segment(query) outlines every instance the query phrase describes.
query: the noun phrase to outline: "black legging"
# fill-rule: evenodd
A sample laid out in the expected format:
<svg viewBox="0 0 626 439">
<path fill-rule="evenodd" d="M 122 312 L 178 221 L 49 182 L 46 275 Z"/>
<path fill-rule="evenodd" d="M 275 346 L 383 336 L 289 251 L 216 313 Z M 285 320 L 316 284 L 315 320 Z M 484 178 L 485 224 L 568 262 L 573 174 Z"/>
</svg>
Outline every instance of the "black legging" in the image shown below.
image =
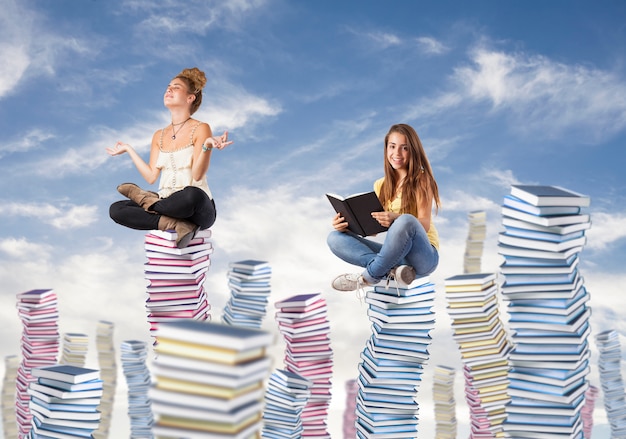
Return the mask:
<svg viewBox="0 0 626 439">
<path fill-rule="evenodd" d="M 164 215 L 179 219 L 184 219 L 198 225 L 203 229 L 211 227 L 216 220 L 216 210 L 214 201 L 202 189 L 192 186 L 188 186 L 181 190 L 173 193 L 169 197 L 161 199 L 149 208 L 156 213 L 147 212 L 140 206 L 132 200 L 124 200 L 113 203 L 109 210 L 110 217 L 117 223 L 133 229 L 142 230 L 153 230 L 158 229 L 159 216 Z"/>
</svg>

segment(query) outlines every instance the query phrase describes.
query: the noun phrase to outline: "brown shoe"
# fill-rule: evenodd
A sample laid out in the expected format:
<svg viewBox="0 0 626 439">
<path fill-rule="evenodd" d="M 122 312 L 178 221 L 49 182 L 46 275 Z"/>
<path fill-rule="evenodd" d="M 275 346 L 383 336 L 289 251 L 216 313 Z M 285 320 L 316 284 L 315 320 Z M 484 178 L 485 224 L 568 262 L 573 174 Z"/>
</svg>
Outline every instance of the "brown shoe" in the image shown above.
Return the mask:
<svg viewBox="0 0 626 439">
<path fill-rule="evenodd" d="M 175 230 L 177 234 L 176 245 L 177 243 L 177 248 L 183 248 L 188 246 L 190 242 L 195 236 L 200 227 L 195 224 L 185 220 L 173 218 L 162 214 L 159 219 L 158 226 L 158 230 Z"/>
<path fill-rule="evenodd" d="M 120 184 L 117 188 L 118 192 L 135 202 L 147 211 L 152 212 L 150 209 L 154 204 L 160 200 L 158 193 L 150 191 L 146 191 L 142 189 L 138 186 L 133 183 L 126 183 Z"/>
</svg>

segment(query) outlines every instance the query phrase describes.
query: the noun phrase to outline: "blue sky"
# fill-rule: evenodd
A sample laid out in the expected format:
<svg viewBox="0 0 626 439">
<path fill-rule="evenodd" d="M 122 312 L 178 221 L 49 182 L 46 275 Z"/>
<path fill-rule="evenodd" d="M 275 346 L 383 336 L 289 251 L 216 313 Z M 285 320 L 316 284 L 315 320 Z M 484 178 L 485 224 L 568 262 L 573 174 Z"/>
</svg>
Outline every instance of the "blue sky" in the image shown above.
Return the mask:
<svg viewBox="0 0 626 439">
<path fill-rule="evenodd" d="M 461 272 L 469 211 L 483 209 L 489 217 L 482 270 L 498 271 L 497 234 L 501 228 L 500 203 L 512 184 L 555 184 L 590 195 L 592 222 L 580 268 L 592 297 L 594 332 L 614 328 L 626 334 L 622 317 L 626 231 L 626 152 L 626 4 L 620 1 L 480 2 L 425 1 L 289 2 L 279 0 L 195 1 L 2 0 L 0 15 L 0 129 L 0 172 L 2 176 L 0 250 L 1 306 L 0 355 L 19 354 L 20 323 L 15 310 L 15 294 L 34 288 L 54 288 L 60 298 L 61 332 L 84 332 L 94 336 L 96 319 L 115 321 L 117 340 L 147 338 L 144 306 L 143 233 L 116 226 L 108 217 L 108 204 L 119 199 L 115 186 L 126 181 L 143 183 L 127 156 L 109 158 L 104 149 L 119 140 L 130 143 L 146 158 L 152 133 L 170 122 L 161 101 L 166 84 L 184 67 L 199 66 L 209 79 L 197 118 L 209 122 L 216 133 L 228 128 L 235 145 L 214 154 L 208 179 L 218 207 L 209 293 L 215 320 L 228 296 L 225 273 L 229 262 L 248 258 L 267 259 L 273 266 L 273 296 L 276 300 L 302 292 L 323 292 L 329 303 L 337 365 L 331 431 L 339 438 L 343 382 L 355 373 L 358 354 L 370 332 L 364 308 L 351 295 L 338 295 L 329 288 L 331 278 L 350 267 L 335 259 L 324 245 L 333 212 L 323 194 L 367 191 L 382 172 L 382 141 L 390 125 L 401 121 L 413 125 L 422 139 L 439 185 L 443 208 L 436 220 L 442 242 L 440 267 L 432 277 L 441 292 L 431 364 L 442 363 L 455 352 L 443 298 L 443 279 Z M 127 430 L 123 390 L 119 391 L 114 428 L 122 437 Z M 421 403 L 425 438 L 431 418 L 430 387 L 424 384 Z M 464 422 L 462 395 L 457 392 L 460 422 Z M 606 422 L 602 410 L 597 410 L 596 423 Z M 268 318 L 267 330 L 276 330 Z"/>
</svg>

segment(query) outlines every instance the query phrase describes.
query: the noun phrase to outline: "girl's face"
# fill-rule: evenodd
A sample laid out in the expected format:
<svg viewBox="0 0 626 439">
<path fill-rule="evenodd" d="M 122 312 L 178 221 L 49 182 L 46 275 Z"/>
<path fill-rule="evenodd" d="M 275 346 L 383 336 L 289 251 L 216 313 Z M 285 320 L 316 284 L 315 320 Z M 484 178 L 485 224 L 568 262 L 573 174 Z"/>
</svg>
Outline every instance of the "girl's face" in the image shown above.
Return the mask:
<svg viewBox="0 0 626 439">
<path fill-rule="evenodd" d="M 187 103 L 189 93 L 188 93 L 186 84 L 179 78 L 174 78 L 167 87 L 164 96 L 164 102 L 166 106 L 169 104 L 176 104 Z"/>
<path fill-rule="evenodd" d="M 388 137 L 386 157 L 388 161 L 394 170 L 407 170 L 410 156 L 409 146 L 405 135 L 393 131 Z"/>
</svg>

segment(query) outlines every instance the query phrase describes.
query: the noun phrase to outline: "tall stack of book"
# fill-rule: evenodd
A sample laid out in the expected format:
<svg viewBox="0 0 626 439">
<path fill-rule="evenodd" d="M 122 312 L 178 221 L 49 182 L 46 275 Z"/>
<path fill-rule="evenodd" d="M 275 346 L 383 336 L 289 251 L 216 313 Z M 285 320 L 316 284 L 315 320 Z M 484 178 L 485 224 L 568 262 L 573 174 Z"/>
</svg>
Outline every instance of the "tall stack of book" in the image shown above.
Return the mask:
<svg viewBox="0 0 626 439">
<path fill-rule="evenodd" d="M 266 309 L 271 291 L 270 285 L 271 269 L 267 261 L 249 260 L 230 263 L 228 275 L 231 296 L 223 310 L 222 321 L 227 324 L 245 327 L 260 329 L 266 313 Z"/>
<path fill-rule="evenodd" d="M 477 273 L 481 272 L 481 261 L 484 245 L 484 241 L 486 237 L 486 211 L 473 211 L 468 214 L 469 228 L 466 244 L 466 248 L 464 256 L 464 273 Z"/>
<path fill-rule="evenodd" d="M 595 407 L 595 402 L 597 398 L 599 391 L 597 387 L 590 385 L 588 389 L 585 393 L 585 402 L 581 412 L 582 419 L 583 423 L 583 435 L 584 439 L 591 439 L 592 435 L 593 425 L 593 414 Z"/>
<path fill-rule="evenodd" d="M 346 404 L 343 419 L 343 439 L 354 439 L 356 436 L 356 399 L 358 391 L 358 383 L 356 379 L 351 379 L 346 381 L 345 385 L 346 397 Z"/>
<path fill-rule="evenodd" d="M 23 325 L 23 333 L 21 341 L 22 360 L 18 369 L 16 381 L 16 413 L 20 436 L 25 436 L 30 432 L 32 416 L 29 407 L 30 398 L 27 392 L 29 384 L 35 380 L 31 373 L 33 368 L 41 367 L 56 364 L 60 341 L 59 341 L 57 297 L 54 291 L 50 289 L 37 289 L 17 294 L 17 303 L 18 313 Z"/>
<path fill-rule="evenodd" d="M 16 439 L 18 436 L 18 428 L 16 420 L 15 401 L 16 403 L 16 382 L 17 372 L 19 365 L 19 358 L 15 355 L 5 356 L 5 373 L 3 381 L 2 396 L 1 395 L 2 413 L 3 431 L 5 439 Z"/>
<path fill-rule="evenodd" d="M 96 329 L 96 346 L 100 371 L 100 377 L 103 382 L 103 391 L 98 408 L 100 415 L 100 423 L 97 430 L 93 434 L 94 439 L 107 439 L 109 436 L 114 401 L 117 383 L 117 371 L 116 354 L 114 344 L 114 324 L 111 322 L 99 320 Z"/>
<path fill-rule="evenodd" d="M 303 426 L 303 436 L 319 438 L 330 438 L 327 428 L 327 420 L 331 397 L 333 356 L 333 352 L 330 345 L 330 326 L 327 316 L 327 306 L 326 302 L 319 293 L 296 295 L 275 303 L 276 311 L 275 318 L 286 344 L 286 350 L 284 360 L 285 368 L 289 371 L 300 375 L 312 381 L 311 395 L 301 415 Z"/>
<path fill-rule="evenodd" d="M 159 325 L 156 334 L 156 348 L 157 357 L 153 362 L 151 368 L 154 378 L 149 394 L 156 421 L 152 431 L 155 436 L 183 438 L 245 438 L 258 437 L 261 431 L 264 389 L 263 384 L 269 373 L 271 358 L 267 356 L 267 351 L 273 340 L 271 333 L 259 330 L 209 322 L 185 319 Z"/>
<path fill-rule="evenodd" d="M 30 407 L 33 417 L 31 438 L 89 438 L 98 426 L 100 415 L 97 409 L 102 391 L 102 383 L 97 370 L 67 365 L 55 365 L 47 367 L 33 369 L 32 374 L 38 381 L 30 383 L 28 392 L 31 396 Z"/>
<path fill-rule="evenodd" d="M 595 339 L 599 354 L 598 365 L 599 370 L 601 387 L 603 392 L 604 402 L 607 418 L 611 428 L 611 438 L 626 438 L 626 397 L 624 389 L 624 384 L 621 373 L 621 360 L 622 356 L 619 339 L 619 333 L 614 330 L 607 330 L 596 335 Z"/>
<path fill-rule="evenodd" d="M 84 367 L 86 360 L 89 340 L 87 334 L 77 333 L 65 333 L 63 339 L 63 345 L 61 357 L 59 363 L 62 364 L 71 365 L 79 367 Z"/>
<path fill-rule="evenodd" d="M 512 436 L 535 434 L 548 438 L 582 437 L 582 423 L 581 412 L 588 383 L 590 349 L 588 343 L 590 310 L 587 305 L 589 297 L 578 269 L 579 255 L 586 241 L 584 233 L 590 226 L 590 217 L 580 209 L 589 206 L 589 197 L 555 186 L 513 185 L 509 196 L 505 196 L 502 209 L 504 230 L 499 237 L 499 252 L 506 259 L 501 266 L 504 282 L 501 289 L 504 299 L 508 302 L 509 326 L 514 347 L 509 357 L 511 366 L 509 392 L 512 401 L 507 407 L 506 434 Z"/>
<path fill-rule="evenodd" d="M 358 366 L 357 426 L 357 438 L 415 438 L 418 431 L 418 409 L 417 394 L 421 383 L 423 368 L 429 358 L 428 346 L 431 342 L 430 332 L 434 326 L 434 285 L 427 276 L 415 280 L 407 289 L 390 280 L 389 285 L 378 285 L 366 292 L 367 312 L 369 319 L 372 323 L 372 333 L 361 355 L 362 362 Z"/>
<path fill-rule="evenodd" d="M 308 401 L 310 394 L 311 381 L 297 374 L 285 370 L 277 369 L 270 377 L 265 396 L 265 406 L 263 412 L 263 422 L 262 437 L 274 439 L 289 439 L 302 437 L 303 430 L 301 416 L 302 411 Z"/>
<path fill-rule="evenodd" d="M 435 439 L 456 439 L 457 435 L 456 402 L 454 396 L 454 381 L 456 372 L 455 369 L 444 365 L 437 365 L 434 370 L 433 383 L 433 390 L 434 410 L 436 427 L 435 434 Z"/>
<path fill-rule="evenodd" d="M 151 333 L 155 331 L 160 323 L 181 319 L 205 320 L 210 318 L 210 307 L 204 287 L 205 276 L 210 267 L 210 255 L 213 250 L 212 244 L 208 239 L 211 235 L 211 229 L 197 231 L 196 236 L 186 248 L 176 248 L 176 232 L 153 230 L 145 235 L 145 248 L 147 261 L 144 266 L 148 297 L 146 304 L 147 315 Z"/>
<path fill-rule="evenodd" d="M 153 423 L 153 417 L 148 392 L 151 382 L 150 372 L 147 366 L 146 361 L 148 353 L 148 348 L 147 343 L 135 340 L 127 340 L 122 342 L 121 347 L 121 359 L 123 372 L 126 378 L 128 393 L 128 413 L 131 426 L 130 430 L 132 438 L 152 438 L 151 430 Z"/>
<path fill-rule="evenodd" d="M 450 277 L 444 280 L 448 313 L 452 321 L 453 336 L 459 347 L 465 378 L 465 394 L 470 413 L 471 427 L 470 438 L 495 437 L 502 434 L 504 420 L 506 416 L 505 407 L 510 400 L 507 392 L 509 380 L 508 376 L 509 366 L 507 358 L 511 346 L 501 321 L 497 297 L 498 287 L 495 273 L 470 273 Z"/>
</svg>

